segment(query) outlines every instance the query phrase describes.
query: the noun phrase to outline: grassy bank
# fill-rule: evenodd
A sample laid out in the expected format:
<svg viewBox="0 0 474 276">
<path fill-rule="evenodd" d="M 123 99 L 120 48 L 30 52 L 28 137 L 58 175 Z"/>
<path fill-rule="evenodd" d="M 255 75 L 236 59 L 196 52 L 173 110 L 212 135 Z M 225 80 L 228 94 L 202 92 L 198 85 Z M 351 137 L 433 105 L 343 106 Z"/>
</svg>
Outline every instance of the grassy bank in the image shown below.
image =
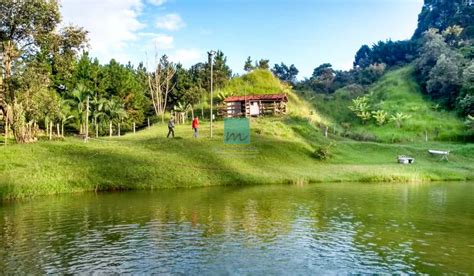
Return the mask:
<svg viewBox="0 0 474 276">
<path fill-rule="evenodd" d="M 67 138 L 63 141 L 41 141 L 35 144 L 23 145 L 11 145 L 0 148 L 0 198 L 4 200 L 38 195 L 101 190 L 146 189 L 223 185 L 250 184 L 327 182 L 332 181 L 408 181 L 463 180 L 474 179 L 474 144 L 436 143 L 384 144 L 359 142 L 335 136 L 327 138 L 307 120 L 296 117 L 261 119 L 251 121 L 252 133 L 250 146 L 230 146 L 222 144 L 223 122 L 217 122 L 214 139 L 208 139 L 209 127 L 203 122 L 200 139 L 193 139 L 190 126 L 177 126 L 175 139 L 166 139 L 166 126 L 158 126 L 133 134 L 129 134 L 121 137 L 94 139 L 87 143 L 75 138 Z M 331 141 L 335 143 L 331 150 L 332 157 L 325 161 L 316 160 L 312 155 L 315 148 Z M 451 150 L 450 162 L 446 162 L 428 155 L 427 148 Z M 395 164 L 397 154 L 408 154 L 416 157 L 416 164 L 408 166 Z"/>
</svg>

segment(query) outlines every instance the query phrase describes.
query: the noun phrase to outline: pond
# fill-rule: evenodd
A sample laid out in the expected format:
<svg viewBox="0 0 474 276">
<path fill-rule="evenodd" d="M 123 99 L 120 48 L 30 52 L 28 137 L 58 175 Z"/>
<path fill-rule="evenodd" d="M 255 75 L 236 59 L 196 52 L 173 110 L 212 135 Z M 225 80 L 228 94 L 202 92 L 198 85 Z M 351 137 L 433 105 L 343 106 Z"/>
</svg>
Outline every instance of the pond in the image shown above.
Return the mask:
<svg viewBox="0 0 474 276">
<path fill-rule="evenodd" d="M 243 187 L 226 187 L 114 193 L 95 193 L 48 197 L 25 201 L 3 204 L 0 208 L 0 274 L 24 273 L 86 273 L 90 272 L 121 273 L 222 274 L 277 274 L 356 273 L 474 273 L 474 182 L 455 183 L 403 184 L 369 184 L 351 183 L 315 184 L 302 186 L 278 185 Z"/>
</svg>

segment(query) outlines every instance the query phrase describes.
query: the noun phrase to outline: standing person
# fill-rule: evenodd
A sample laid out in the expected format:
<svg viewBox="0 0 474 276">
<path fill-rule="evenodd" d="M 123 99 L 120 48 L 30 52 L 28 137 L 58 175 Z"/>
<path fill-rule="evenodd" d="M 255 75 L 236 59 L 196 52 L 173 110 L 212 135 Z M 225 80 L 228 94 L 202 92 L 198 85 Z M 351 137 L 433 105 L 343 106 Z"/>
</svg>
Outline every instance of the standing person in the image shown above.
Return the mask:
<svg viewBox="0 0 474 276">
<path fill-rule="evenodd" d="M 167 137 L 168 139 L 171 133 L 172 137 L 173 139 L 174 137 L 174 129 L 175 125 L 174 122 L 174 118 L 172 117 L 170 117 L 170 119 L 168 123 L 168 129 L 169 131 L 167 135 Z"/>
<path fill-rule="evenodd" d="M 196 139 L 198 136 L 199 121 L 197 115 L 193 120 L 192 123 L 192 127 L 194 131 L 193 137 L 194 136 Z"/>
</svg>

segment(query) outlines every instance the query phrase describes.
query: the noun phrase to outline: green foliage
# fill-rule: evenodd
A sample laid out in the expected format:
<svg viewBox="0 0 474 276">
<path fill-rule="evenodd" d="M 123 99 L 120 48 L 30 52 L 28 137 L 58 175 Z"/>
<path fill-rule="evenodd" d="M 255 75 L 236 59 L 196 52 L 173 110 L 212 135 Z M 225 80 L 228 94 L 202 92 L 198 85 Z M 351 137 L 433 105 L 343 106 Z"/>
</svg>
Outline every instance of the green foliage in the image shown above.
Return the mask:
<svg viewBox="0 0 474 276">
<path fill-rule="evenodd" d="M 285 63 L 281 63 L 281 65 L 275 64 L 272 70 L 273 74 L 282 81 L 287 83 L 294 84 L 296 83 L 296 76 L 298 75 L 299 71 L 293 64 L 288 67 Z"/>
<path fill-rule="evenodd" d="M 433 99 L 439 101 L 445 106 L 451 109 L 455 108 L 457 99 L 461 93 L 461 89 L 463 85 L 463 77 L 462 73 L 465 68 L 466 61 L 462 55 L 457 49 L 453 48 L 446 42 L 444 37 L 439 33 L 438 29 L 430 29 L 423 34 L 420 56 L 415 63 L 416 73 L 423 90 Z M 456 26 L 444 31 L 444 33 L 456 33 Z"/>
<path fill-rule="evenodd" d="M 358 98 L 352 100 L 352 105 L 349 106 L 349 109 L 353 111 L 357 117 L 361 119 L 363 123 L 371 119 L 371 115 L 369 103 L 369 98 L 366 96 L 361 97 L 356 97 Z"/>
<path fill-rule="evenodd" d="M 244 71 L 249 72 L 250 72 L 254 69 L 256 68 L 253 66 L 251 57 L 249 56 L 245 62 L 244 67 Z"/>
<path fill-rule="evenodd" d="M 474 131 L 474 116 L 468 115 L 466 119 L 465 124 L 471 131 Z"/>
<path fill-rule="evenodd" d="M 388 118 L 388 113 L 386 111 L 382 110 L 378 110 L 376 111 L 372 111 L 372 116 L 376 121 L 377 125 L 381 126 L 385 124 Z"/>
<path fill-rule="evenodd" d="M 313 157 L 319 160 L 326 160 L 330 158 L 331 156 L 331 151 L 332 147 L 336 144 L 331 142 L 331 143 L 317 147 L 317 148 L 313 153 Z"/>
<path fill-rule="evenodd" d="M 473 20 L 472 15 L 474 11 L 474 5 L 470 4 L 470 1 L 462 0 L 426 0 L 421 12 L 419 16 L 418 25 L 413 38 L 418 38 L 422 37 L 423 33 L 431 28 L 445 29 L 451 26 L 455 26 L 456 25 L 464 29 L 461 36 L 468 38 L 472 38 L 473 32 Z"/>
<path fill-rule="evenodd" d="M 410 63 L 415 57 L 417 53 L 416 43 L 410 40 L 401 41 L 397 41 L 387 40 L 386 42 L 380 41 L 371 47 L 367 45 L 363 45 L 357 52 L 355 58 L 354 67 L 359 68 L 366 68 L 373 64 L 385 64 L 390 67 L 404 65 Z"/>
<path fill-rule="evenodd" d="M 394 122 L 396 124 L 397 128 L 401 128 L 402 127 L 402 123 L 412 117 L 409 115 L 407 115 L 401 112 L 397 112 L 395 115 L 391 115 L 390 117 L 390 121 Z"/>
<path fill-rule="evenodd" d="M 267 59 L 260 59 L 256 64 L 255 68 L 261 69 L 264 70 L 268 70 L 270 69 L 269 60 Z"/>
</svg>

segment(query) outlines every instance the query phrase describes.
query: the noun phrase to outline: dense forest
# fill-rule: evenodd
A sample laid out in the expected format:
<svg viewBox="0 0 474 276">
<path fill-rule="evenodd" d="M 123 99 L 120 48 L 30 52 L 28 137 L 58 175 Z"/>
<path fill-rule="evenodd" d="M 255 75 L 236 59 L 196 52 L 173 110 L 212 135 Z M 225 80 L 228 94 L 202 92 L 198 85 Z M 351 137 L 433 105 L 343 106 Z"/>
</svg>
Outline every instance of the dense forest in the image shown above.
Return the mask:
<svg viewBox="0 0 474 276">
<path fill-rule="evenodd" d="M 87 51 L 87 30 L 76 26 L 59 27 L 62 21 L 57 1 L 40 0 L 36 1 L 3 1 L 0 7 L 0 63 L 0 114 L 3 131 L 7 133 L 11 128 L 17 142 L 33 142 L 40 136 L 64 136 L 66 132 L 82 135 L 93 133 L 93 136 L 116 135 L 146 125 L 151 121 L 163 121 L 166 111 L 181 115 L 200 107 L 203 113 L 207 111 L 208 92 L 210 88 L 210 60 L 195 64 L 188 69 L 169 60 L 167 56 L 156 53 L 156 68 L 146 68 L 143 63 L 135 67 L 131 64 L 121 64 L 114 60 L 105 63 L 90 57 Z M 426 0 L 419 18 L 419 24 L 411 39 L 404 41 L 381 41 L 371 46 L 364 45 L 355 53 L 354 68 L 348 71 L 335 70 L 329 62 L 316 67 L 311 77 L 297 82 L 298 69 L 294 65 L 276 64 L 271 68 L 269 59 L 263 59 L 253 62 L 250 56 L 242 67 L 247 73 L 255 69 L 271 70 L 275 76 L 299 90 L 314 93 L 330 94 L 343 87 L 347 90 L 364 91 L 388 71 L 409 64 L 414 66 L 417 79 L 424 93 L 439 103 L 444 108 L 457 111 L 460 116 L 470 118 L 474 115 L 474 65 L 473 26 L 474 6 L 470 0 Z M 234 76 L 227 63 L 227 58 L 221 50 L 213 58 L 214 85 L 217 89 L 224 88 Z M 223 90 L 215 95 L 217 101 L 233 93 Z"/>
</svg>

